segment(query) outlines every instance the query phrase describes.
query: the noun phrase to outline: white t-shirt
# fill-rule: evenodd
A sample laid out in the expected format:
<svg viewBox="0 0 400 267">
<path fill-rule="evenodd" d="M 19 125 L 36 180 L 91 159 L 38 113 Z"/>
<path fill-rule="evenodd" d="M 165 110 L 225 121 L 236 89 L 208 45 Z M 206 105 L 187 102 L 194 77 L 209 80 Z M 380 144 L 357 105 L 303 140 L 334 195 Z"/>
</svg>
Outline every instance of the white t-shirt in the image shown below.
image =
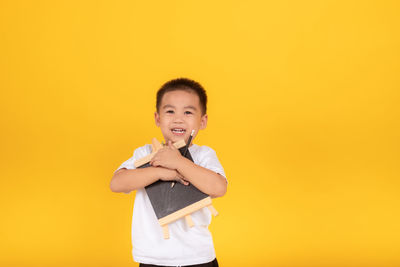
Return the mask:
<svg viewBox="0 0 400 267">
<path fill-rule="evenodd" d="M 134 261 L 147 264 L 164 265 L 174 266 L 181 265 L 190 265 L 206 263 L 215 259 L 215 252 L 212 237 L 208 227 L 211 221 L 211 213 L 206 207 L 191 214 L 195 226 L 189 228 L 184 219 L 180 219 L 168 225 L 169 227 L 170 239 L 164 239 L 162 228 L 159 224 L 145 189 L 137 189 L 134 203 L 132 223 L 132 253 Z M 206 146 L 199 146 L 194 144 L 188 148 L 195 164 L 211 170 L 225 177 L 224 170 L 220 163 L 214 150 Z M 131 169 L 135 169 L 134 164 L 135 161 L 151 153 L 151 145 L 146 145 L 136 149 L 132 157 L 123 163 L 116 171 L 122 168 Z"/>
</svg>

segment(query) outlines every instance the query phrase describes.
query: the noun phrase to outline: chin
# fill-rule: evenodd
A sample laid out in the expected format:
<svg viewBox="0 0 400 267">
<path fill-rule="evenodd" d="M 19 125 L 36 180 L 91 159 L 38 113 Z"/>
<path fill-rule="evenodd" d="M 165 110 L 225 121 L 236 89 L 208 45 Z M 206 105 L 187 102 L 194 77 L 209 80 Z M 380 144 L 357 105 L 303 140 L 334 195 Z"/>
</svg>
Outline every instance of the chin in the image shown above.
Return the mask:
<svg viewBox="0 0 400 267">
<path fill-rule="evenodd" d="M 172 137 L 167 139 L 166 138 L 166 142 L 167 144 L 169 140 L 170 141 L 173 143 L 175 143 L 181 140 L 185 140 L 186 143 L 186 138 L 184 137 Z"/>
</svg>

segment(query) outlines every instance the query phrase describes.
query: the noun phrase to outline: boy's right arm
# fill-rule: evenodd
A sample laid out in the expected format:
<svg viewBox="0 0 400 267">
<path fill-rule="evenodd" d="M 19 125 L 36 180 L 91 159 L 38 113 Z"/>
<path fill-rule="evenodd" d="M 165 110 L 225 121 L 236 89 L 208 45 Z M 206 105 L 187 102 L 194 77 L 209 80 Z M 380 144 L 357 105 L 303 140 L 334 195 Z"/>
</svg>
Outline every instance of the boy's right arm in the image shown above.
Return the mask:
<svg viewBox="0 0 400 267">
<path fill-rule="evenodd" d="M 185 184 L 188 183 L 182 179 L 183 177 L 176 171 L 161 167 L 146 167 L 148 168 L 131 169 L 127 169 L 123 168 L 114 173 L 110 183 L 110 187 L 111 191 L 116 192 L 128 192 L 136 190 L 144 187 L 155 182 L 160 179 L 166 181 L 178 181 Z"/>
</svg>

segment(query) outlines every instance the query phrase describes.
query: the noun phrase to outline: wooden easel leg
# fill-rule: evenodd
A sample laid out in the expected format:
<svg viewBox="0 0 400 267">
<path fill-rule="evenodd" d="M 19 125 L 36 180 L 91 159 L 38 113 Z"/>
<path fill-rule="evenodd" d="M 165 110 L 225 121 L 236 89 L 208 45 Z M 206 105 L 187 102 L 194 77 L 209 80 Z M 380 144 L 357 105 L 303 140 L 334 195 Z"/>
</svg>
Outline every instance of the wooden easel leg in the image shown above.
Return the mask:
<svg viewBox="0 0 400 267">
<path fill-rule="evenodd" d="M 157 151 L 163 147 L 160 143 L 156 138 L 153 138 L 152 141 L 152 150 L 153 148 L 152 152 L 153 152 Z"/>
<path fill-rule="evenodd" d="M 218 213 L 215 208 L 211 205 L 210 205 L 208 206 L 207 206 L 209 210 L 213 216 L 217 216 L 218 214 Z"/>
<path fill-rule="evenodd" d="M 187 223 L 189 227 L 193 227 L 194 225 L 194 223 L 190 215 L 186 215 L 185 217 L 186 223 Z"/>
<path fill-rule="evenodd" d="M 164 239 L 169 239 L 169 231 L 167 223 L 166 225 L 164 225 L 162 226 Z"/>
</svg>

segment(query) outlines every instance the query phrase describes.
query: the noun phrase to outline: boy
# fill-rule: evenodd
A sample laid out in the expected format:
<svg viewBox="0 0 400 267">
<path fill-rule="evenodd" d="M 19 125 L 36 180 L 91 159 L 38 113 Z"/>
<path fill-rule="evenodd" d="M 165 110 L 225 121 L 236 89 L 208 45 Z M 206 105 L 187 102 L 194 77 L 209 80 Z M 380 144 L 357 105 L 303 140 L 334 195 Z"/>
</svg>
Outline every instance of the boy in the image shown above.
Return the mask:
<svg viewBox="0 0 400 267">
<path fill-rule="evenodd" d="M 194 138 L 198 131 L 206 128 L 208 117 L 206 113 L 207 96 L 205 91 L 199 83 L 185 78 L 180 78 L 165 83 L 157 93 L 155 123 L 160 129 L 165 140 L 166 146 L 157 152 L 150 163 L 152 167 L 135 169 L 133 163 L 137 160 L 151 153 L 151 145 L 146 145 L 135 150 L 133 156 L 122 164 L 115 172 L 110 184 L 112 192 L 129 192 L 137 189 L 133 211 L 132 228 L 133 258 L 143 266 L 219 266 L 216 258 L 211 234 L 208 229 L 211 219 L 211 215 L 208 209 L 204 208 L 191 214 L 195 226 L 190 229 L 182 218 L 169 224 L 170 238 L 164 240 L 162 230 L 159 225 L 144 187 L 159 180 L 180 182 L 185 185 L 192 184 L 200 190 L 214 198 L 223 196 L 226 192 L 227 182 L 223 169 L 214 151 L 209 147 L 190 144 L 189 151 L 193 158 L 193 162 L 182 156 L 172 144 L 183 139 L 187 142 L 193 129 L 194 131 Z"/>
</svg>

